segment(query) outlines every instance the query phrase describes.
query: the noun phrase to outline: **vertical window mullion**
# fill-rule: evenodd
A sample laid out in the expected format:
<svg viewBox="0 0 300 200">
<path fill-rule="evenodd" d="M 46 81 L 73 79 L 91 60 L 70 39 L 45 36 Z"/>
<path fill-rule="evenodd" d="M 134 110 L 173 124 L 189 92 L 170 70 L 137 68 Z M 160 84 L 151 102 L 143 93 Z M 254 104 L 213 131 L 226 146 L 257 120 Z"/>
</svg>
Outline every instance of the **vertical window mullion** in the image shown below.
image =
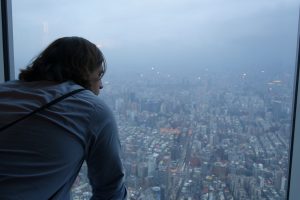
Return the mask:
<svg viewBox="0 0 300 200">
<path fill-rule="evenodd" d="M 297 200 L 299 195 L 300 173 L 299 168 L 300 170 L 300 158 L 299 154 L 300 150 L 300 96 L 299 98 L 300 90 L 300 84 L 299 86 L 300 76 L 299 72 L 300 68 L 300 60 L 299 53 L 300 47 L 299 20 L 298 22 L 298 32 L 297 57 L 295 75 L 295 79 L 294 100 L 294 113 L 293 118 L 292 135 L 291 139 L 290 158 L 290 162 L 289 183 L 288 194 L 287 196 L 289 200 Z"/>
<path fill-rule="evenodd" d="M 15 75 L 14 74 L 14 68 L 13 47 L 13 41 L 12 20 L 12 15 L 11 0 L 2 0 L 1 3 L 1 30 L 2 28 L 1 35 L 1 44 L 2 49 L 1 56 L 1 63 L 3 67 L 4 79 L 6 81 L 14 79 Z"/>
</svg>

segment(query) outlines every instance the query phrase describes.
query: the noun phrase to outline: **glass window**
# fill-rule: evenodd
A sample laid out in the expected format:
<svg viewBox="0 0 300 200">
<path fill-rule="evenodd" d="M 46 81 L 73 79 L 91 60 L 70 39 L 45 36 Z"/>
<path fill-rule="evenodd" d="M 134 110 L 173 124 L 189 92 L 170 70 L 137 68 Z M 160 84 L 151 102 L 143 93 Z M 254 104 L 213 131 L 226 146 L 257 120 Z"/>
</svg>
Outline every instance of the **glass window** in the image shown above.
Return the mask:
<svg viewBox="0 0 300 200">
<path fill-rule="evenodd" d="M 108 71 L 104 78 L 104 89 L 99 98 L 103 98 L 115 113 L 119 128 L 129 199 L 186 199 L 190 200 L 207 199 L 285 199 L 287 192 L 294 76 L 296 53 L 299 1 L 293 0 L 254 0 L 250 1 L 226 0 L 164 0 L 88 1 L 75 2 L 68 0 L 59 1 L 12 1 L 13 16 L 15 71 L 17 77 L 20 69 L 25 67 L 29 61 L 51 42 L 58 37 L 75 35 L 84 37 L 97 44 L 107 57 Z M 84 165 L 73 187 L 73 199 L 83 199 L 92 196 L 86 175 L 86 165 Z"/>
</svg>

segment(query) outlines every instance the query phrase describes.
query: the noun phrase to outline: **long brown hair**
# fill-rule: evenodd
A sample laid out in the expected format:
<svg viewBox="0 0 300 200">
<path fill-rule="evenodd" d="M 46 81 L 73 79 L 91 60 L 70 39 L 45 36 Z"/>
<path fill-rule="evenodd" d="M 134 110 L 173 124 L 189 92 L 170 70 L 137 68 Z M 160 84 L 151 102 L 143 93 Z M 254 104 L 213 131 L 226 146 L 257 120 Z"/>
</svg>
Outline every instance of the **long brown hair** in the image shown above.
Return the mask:
<svg viewBox="0 0 300 200">
<path fill-rule="evenodd" d="M 90 73 L 97 69 L 101 66 L 103 74 L 106 70 L 106 62 L 104 57 L 102 53 L 97 46 L 86 39 L 80 37 L 76 37 L 66 37 L 60 38 L 51 43 L 43 52 L 41 52 L 33 62 L 28 65 L 26 69 L 23 69 L 19 75 L 19 79 L 25 81 L 38 81 L 45 80 L 58 82 L 73 81 L 78 84 L 86 88 L 90 88 L 90 84 L 89 77 Z"/>
</svg>

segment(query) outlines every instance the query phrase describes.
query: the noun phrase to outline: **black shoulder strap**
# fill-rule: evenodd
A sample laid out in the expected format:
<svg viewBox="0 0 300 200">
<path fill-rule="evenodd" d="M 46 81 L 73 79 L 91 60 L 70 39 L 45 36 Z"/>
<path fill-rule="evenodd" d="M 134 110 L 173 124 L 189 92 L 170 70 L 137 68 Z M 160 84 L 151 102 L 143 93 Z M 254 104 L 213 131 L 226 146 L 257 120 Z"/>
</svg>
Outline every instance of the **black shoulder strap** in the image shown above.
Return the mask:
<svg viewBox="0 0 300 200">
<path fill-rule="evenodd" d="M 19 122 L 31 116 L 40 111 L 49 107 L 70 96 L 81 91 L 86 90 L 83 88 L 79 89 L 77 89 L 61 96 L 44 105 L 43 105 L 35 110 L 34 110 L 28 114 L 8 124 L 3 126 L 0 128 L 0 132 Z"/>
</svg>

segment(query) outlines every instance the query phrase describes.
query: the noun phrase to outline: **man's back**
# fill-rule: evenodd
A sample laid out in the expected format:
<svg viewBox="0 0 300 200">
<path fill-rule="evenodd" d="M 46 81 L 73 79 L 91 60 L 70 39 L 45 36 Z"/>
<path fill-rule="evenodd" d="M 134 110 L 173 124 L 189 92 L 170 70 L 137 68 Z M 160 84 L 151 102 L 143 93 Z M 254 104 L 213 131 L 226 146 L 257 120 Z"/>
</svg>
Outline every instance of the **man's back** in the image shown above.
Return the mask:
<svg viewBox="0 0 300 200">
<path fill-rule="evenodd" d="M 89 166 L 92 184 L 94 191 L 94 197 L 96 198 L 97 188 L 103 187 L 105 180 L 99 180 L 98 174 L 104 171 L 94 171 L 104 164 L 103 159 L 106 155 L 101 155 L 102 150 L 95 146 L 98 138 L 106 133 L 102 130 L 108 122 L 113 120 L 108 109 L 104 103 L 89 91 L 85 90 L 73 95 L 42 111 L 8 128 L 0 133 L 0 199 L 47 199 L 51 198 L 56 199 L 69 199 L 69 191 L 81 167 L 83 161 L 86 159 Z M 67 82 L 60 84 L 54 84 L 51 82 L 21 82 L 18 81 L 4 84 L 0 87 L 0 127 L 29 113 L 33 110 L 62 95 L 81 87 L 71 82 Z M 121 163 L 116 163 L 121 165 L 116 169 L 117 176 L 123 175 Z M 114 123 L 107 132 L 113 133 L 116 129 Z M 117 190 L 124 190 L 122 186 L 118 186 L 119 182 L 116 184 Z M 116 142 L 111 148 L 118 148 L 118 138 Z M 113 195 L 111 190 L 106 196 Z M 93 180 L 93 176 L 98 177 L 98 180 Z M 101 195 L 105 195 L 105 187 Z M 98 154 L 93 153 L 98 149 Z"/>
</svg>

